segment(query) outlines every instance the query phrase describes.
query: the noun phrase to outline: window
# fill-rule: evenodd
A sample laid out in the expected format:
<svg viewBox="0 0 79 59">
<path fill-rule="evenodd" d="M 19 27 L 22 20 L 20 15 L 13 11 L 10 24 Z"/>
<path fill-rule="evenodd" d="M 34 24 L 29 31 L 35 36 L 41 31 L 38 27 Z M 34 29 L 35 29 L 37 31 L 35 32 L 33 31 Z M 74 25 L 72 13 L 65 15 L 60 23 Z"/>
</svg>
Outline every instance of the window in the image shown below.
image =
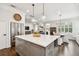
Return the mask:
<svg viewBox="0 0 79 59">
<path fill-rule="evenodd" d="M 72 28 L 69 28 L 69 32 L 73 33 L 72 32 Z"/>
<path fill-rule="evenodd" d="M 64 26 L 62 24 L 61 31 L 62 32 L 64 32 Z"/>
<path fill-rule="evenodd" d="M 65 25 L 65 32 L 68 32 L 68 25 Z"/>
<path fill-rule="evenodd" d="M 71 32 L 72 34 L 72 23 L 69 23 L 65 25 L 64 23 L 59 26 L 58 27 L 58 31 L 61 32 Z"/>
<path fill-rule="evenodd" d="M 60 33 L 61 31 L 61 27 L 59 25 L 58 30 Z"/>
<path fill-rule="evenodd" d="M 68 27 L 65 27 L 65 32 L 68 32 Z"/>
<path fill-rule="evenodd" d="M 73 33 L 72 32 L 72 24 L 70 24 L 69 27 L 69 32 Z"/>
</svg>

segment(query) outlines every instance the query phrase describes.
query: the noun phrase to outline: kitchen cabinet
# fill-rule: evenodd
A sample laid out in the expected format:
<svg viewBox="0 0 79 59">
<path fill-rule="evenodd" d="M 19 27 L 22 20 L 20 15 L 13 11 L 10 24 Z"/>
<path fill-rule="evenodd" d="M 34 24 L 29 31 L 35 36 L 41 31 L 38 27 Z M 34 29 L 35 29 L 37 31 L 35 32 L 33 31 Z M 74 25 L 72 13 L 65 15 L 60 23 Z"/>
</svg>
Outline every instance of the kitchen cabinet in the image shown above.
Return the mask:
<svg viewBox="0 0 79 59">
<path fill-rule="evenodd" d="M 16 36 L 16 51 L 19 55 L 26 56 L 53 56 L 54 54 L 54 41 L 58 38 L 60 37 L 58 36 L 54 36 L 44 35 L 40 34 L 42 35 L 39 37 L 33 37 L 33 34 L 29 34 L 31 35 L 22 35 Z"/>
<path fill-rule="evenodd" d="M 9 22 L 1 21 L 0 22 L 0 49 L 9 48 L 10 47 L 10 43 L 9 32 Z"/>
</svg>

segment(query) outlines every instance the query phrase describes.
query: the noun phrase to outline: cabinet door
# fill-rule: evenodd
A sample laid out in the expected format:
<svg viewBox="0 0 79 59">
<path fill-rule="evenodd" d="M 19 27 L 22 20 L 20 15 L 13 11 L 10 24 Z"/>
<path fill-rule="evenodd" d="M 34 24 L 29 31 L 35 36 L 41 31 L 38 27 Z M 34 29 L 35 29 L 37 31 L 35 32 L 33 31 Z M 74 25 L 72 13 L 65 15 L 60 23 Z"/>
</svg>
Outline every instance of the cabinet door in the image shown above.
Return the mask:
<svg viewBox="0 0 79 59">
<path fill-rule="evenodd" d="M 17 35 L 21 35 L 24 34 L 24 24 L 22 23 L 17 23 Z"/>
<path fill-rule="evenodd" d="M 46 47 L 46 56 L 53 56 L 54 54 L 54 42 L 51 43 L 51 44 Z"/>
<path fill-rule="evenodd" d="M 42 47 L 38 45 L 32 43 L 19 38 L 16 38 L 16 50 L 20 55 L 25 56 L 44 56 L 45 54 L 45 49 Z"/>
<path fill-rule="evenodd" d="M 25 28 L 23 23 L 21 23 L 20 26 L 20 31 L 22 35 L 25 33 Z"/>
<path fill-rule="evenodd" d="M 8 42 L 9 38 L 7 37 L 9 37 L 9 33 L 8 30 L 9 32 L 8 23 L 6 22 L 0 22 L 0 49 L 7 48 L 7 46 L 9 43 Z"/>
</svg>

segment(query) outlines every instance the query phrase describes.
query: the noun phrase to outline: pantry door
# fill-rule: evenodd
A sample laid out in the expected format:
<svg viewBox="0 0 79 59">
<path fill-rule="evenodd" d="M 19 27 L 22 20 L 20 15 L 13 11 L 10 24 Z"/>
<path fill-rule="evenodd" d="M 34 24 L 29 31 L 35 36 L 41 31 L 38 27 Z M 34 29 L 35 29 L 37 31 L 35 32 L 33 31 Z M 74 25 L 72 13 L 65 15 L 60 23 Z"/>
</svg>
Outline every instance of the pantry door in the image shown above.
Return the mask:
<svg viewBox="0 0 79 59">
<path fill-rule="evenodd" d="M 8 29 L 7 22 L 0 21 L 0 49 L 3 49 L 7 47 L 7 41 L 8 37 L 7 39 L 8 32 L 7 34 Z"/>
</svg>

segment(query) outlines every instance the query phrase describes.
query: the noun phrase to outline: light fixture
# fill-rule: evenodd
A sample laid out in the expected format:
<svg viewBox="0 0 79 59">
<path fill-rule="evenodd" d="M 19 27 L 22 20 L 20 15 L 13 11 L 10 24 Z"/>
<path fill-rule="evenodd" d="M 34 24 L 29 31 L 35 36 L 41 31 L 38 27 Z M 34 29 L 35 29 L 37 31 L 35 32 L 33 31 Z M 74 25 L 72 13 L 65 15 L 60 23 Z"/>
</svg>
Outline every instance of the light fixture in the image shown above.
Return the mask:
<svg viewBox="0 0 79 59">
<path fill-rule="evenodd" d="M 46 19 L 46 15 L 45 17 L 43 14 L 42 19 Z"/>
<path fill-rule="evenodd" d="M 37 21 L 34 17 L 34 6 L 36 5 L 32 4 L 33 10 L 32 21 L 33 22 L 37 22 Z"/>
<path fill-rule="evenodd" d="M 50 24 L 48 23 L 45 25 L 48 27 L 50 27 Z"/>
<path fill-rule="evenodd" d="M 60 20 L 60 27 L 61 25 L 61 16 L 63 15 L 59 14 Z"/>
<path fill-rule="evenodd" d="M 16 8 L 16 6 L 12 4 L 10 6 L 14 8 Z"/>
<path fill-rule="evenodd" d="M 58 10 L 59 22 L 60 27 L 61 25 L 61 21 L 62 13 L 62 9 L 60 7 Z"/>
<path fill-rule="evenodd" d="M 33 15 L 32 15 L 34 18 L 34 6 L 36 5 L 32 4 L 33 10 Z"/>
<path fill-rule="evenodd" d="M 44 2 L 43 4 L 43 14 L 42 19 L 46 19 L 45 13 L 44 12 L 45 12 L 44 7 Z"/>
<path fill-rule="evenodd" d="M 32 18 L 32 22 L 36 22 L 38 21 L 34 18 Z"/>
</svg>

